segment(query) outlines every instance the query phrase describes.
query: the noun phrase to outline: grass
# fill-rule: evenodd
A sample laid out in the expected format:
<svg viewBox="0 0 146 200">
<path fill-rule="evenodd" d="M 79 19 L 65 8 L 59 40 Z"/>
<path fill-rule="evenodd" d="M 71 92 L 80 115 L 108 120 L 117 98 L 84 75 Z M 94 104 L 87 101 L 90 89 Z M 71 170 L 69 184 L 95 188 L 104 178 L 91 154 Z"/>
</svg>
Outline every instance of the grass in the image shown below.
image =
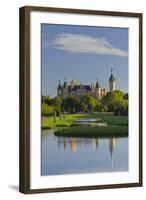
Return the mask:
<svg viewBox="0 0 146 200">
<path fill-rule="evenodd" d="M 112 126 L 100 127 L 91 127 L 87 126 L 75 127 L 71 127 L 61 130 L 57 130 L 55 133 L 56 136 L 61 136 L 78 137 L 84 137 L 82 136 L 91 137 L 98 137 L 100 136 L 105 137 L 109 136 L 111 137 L 128 136 L 128 126 L 114 126 L 110 125 Z"/>
<path fill-rule="evenodd" d="M 124 126 L 128 126 L 128 116 L 111 116 L 103 115 L 99 117 L 101 118 L 101 119 L 105 121 L 110 125 Z"/>
<path fill-rule="evenodd" d="M 64 118 L 63 116 L 61 121 L 59 117 L 56 117 L 56 122 L 54 122 L 54 118 L 52 117 L 42 117 L 41 125 L 42 129 L 48 129 L 46 128 L 51 129 L 57 127 L 67 127 L 71 126 L 72 123 L 77 119 L 82 117 L 82 115 L 78 114 L 72 114 L 70 115 L 66 115 L 64 120 Z"/>
<path fill-rule="evenodd" d="M 57 127 L 67 127 L 71 126 L 71 125 L 76 119 L 83 118 L 99 118 L 106 122 L 110 125 L 127 126 L 128 124 L 128 117 L 126 116 L 117 116 L 98 114 L 69 114 L 68 116 L 67 114 L 64 120 L 63 116 L 61 121 L 59 117 L 56 117 L 56 121 L 55 123 L 53 117 L 42 117 L 42 125 L 41 123 L 42 129 L 49 129 Z"/>
<path fill-rule="evenodd" d="M 60 129 L 58 129 L 55 131 L 55 135 L 64 136 L 75 136 L 82 137 L 80 136 L 93 137 L 100 136 L 105 137 L 110 135 L 111 136 L 127 136 L 128 134 L 128 116 L 118 116 L 99 114 L 69 114 L 64 117 L 63 116 L 61 121 L 59 117 L 56 117 L 56 121 L 55 123 L 53 117 L 42 117 L 42 125 L 41 123 L 42 129 L 55 129 L 56 127 L 60 127 Z M 80 119 L 81 118 L 99 118 L 104 121 L 107 122 L 108 126 L 104 127 L 92 126 L 71 126 L 76 119 Z"/>
</svg>

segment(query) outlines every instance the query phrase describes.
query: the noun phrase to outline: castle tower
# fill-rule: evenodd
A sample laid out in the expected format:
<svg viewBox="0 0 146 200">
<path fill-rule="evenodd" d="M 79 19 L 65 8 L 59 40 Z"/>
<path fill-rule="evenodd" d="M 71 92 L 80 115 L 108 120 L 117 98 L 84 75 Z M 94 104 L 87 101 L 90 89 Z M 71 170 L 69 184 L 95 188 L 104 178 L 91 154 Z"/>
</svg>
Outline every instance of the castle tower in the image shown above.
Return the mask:
<svg viewBox="0 0 146 200">
<path fill-rule="evenodd" d="M 62 88 L 62 98 L 64 99 L 68 97 L 68 83 L 66 79 L 67 78 L 64 78 L 64 82 Z"/>
<path fill-rule="evenodd" d="M 96 85 L 96 89 L 99 89 L 101 87 L 99 83 L 98 79 L 97 77 Z"/>
<path fill-rule="evenodd" d="M 77 81 L 72 78 L 71 82 L 70 83 L 71 88 L 73 88 L 77 85 Z"/>
<path fill-rule="evenodd" d="M 111 92 L 115 90 L 115 82 L 116 84 L 115 78 L 113 74 L 113 68 L 111 68 L 111 75 L 109 79 L 109 91 Z"/>
<path fill-rule="evenodd" d="M 97 78 L 95 86 L 95 97 L 96 99 L 100 99 L 101 97 L 101 91 L 102 89 L 100 84 L 98 80 L 98 78 Z"/>
<path fill-rule="evenodd" d="M 59 79 L 59 83 L 57 89 L 57 95 L 60 96 L 61 96 L 62 90 L 62 88 L 60 80 Z"/>
</svg>

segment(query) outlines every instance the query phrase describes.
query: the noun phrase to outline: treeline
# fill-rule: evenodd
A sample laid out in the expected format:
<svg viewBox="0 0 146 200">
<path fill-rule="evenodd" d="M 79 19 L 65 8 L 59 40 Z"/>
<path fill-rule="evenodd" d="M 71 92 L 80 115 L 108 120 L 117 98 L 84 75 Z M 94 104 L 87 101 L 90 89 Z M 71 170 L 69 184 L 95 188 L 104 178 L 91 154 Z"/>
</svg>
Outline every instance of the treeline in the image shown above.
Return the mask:
<svg viewBox="0 0 146 200">
<path fill-rule="evenodd" d="M 58 96 L 54 98 L 51 99 L 50 96 L 42 96 L 42 103 L 41 107 L 42 111 L 42 115 L 52 115 L 55 111 L 58 116 L 60 112 L 76 113 L 79 112 L 87 113 L 91 112 L 114 112 L 116 116 L 117 115 L 128 115 L 128 96 L 127 92 L 125 95 L 122 91 L 118 90 L 115 90 L 117 91 L 109 92 L 102 98 L 103 99 L 97 100 L 93 97 L 89 95 L 84 96 L 79 99 L 75 97 L 69 97 L 65 99 L 62 99 Z"/>
</svg>

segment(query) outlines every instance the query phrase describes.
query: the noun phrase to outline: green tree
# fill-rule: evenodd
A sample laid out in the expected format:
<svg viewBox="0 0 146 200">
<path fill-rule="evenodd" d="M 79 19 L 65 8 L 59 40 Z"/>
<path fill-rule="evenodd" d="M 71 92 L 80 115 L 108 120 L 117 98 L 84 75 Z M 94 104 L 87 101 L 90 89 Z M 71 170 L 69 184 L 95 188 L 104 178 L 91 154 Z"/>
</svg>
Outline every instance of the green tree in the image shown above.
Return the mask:
<svg viewBox="0 0 146 200">
<path fill-rule="evenodd" d="M 80 111 L 85 112 L 86 112 L 86 103 L 84 101 L 80 101 L 79 106 Z"/>
<path fill-rule="evenodd" d="M 47 96 L 42 95 L 41 98 L 41 102 L 46 104 L 50 105 L 51 101 L 50 103 L 51 100 L 49 95 Z"/>
<path fill-rule="evenodd" d="M 83 112 L 88 111 L 93 112 L 95 110 L 97 103 L 95 99 L 91 96 L 90 95 L 86 95 L 82 97 L 80 101 L 80 108 Z"/>
<path fill-rule="evenodd" d="M 92 112 L 94 111 L 97 104 L 96 101 L 92 96 L 88 96 L 88 101 L 87 102 L 89 110 Z"/>
<path fill-rule="evenodd" d="M 50 106 L 44 103 L 42 103 L 41 107 L 41 111 L 42 115 L 49 115 L 53 113 L 53 108 Z"/>
<path fill-rule="evenodd" d="M 128 100 L 128 94 L 127 92 L 124 96 L 124 99 L 127 100 Z"/>
<path fill-rule="evenodd" d="M 99 100 L 96 102 L 96 106 L 95 110 L 98 112 L 106 112 L 107 111 L 107 107 L 102 105 L 101 100 Z"/>
<path fill-rule="evenodd" d="M 77 98 L 73 97 L 69 97 L 65 99 L 64 99 L 62 103 L 63 110 L 68 111 L 66 112 L 74 113 L 78 111 L 79 109 L 79 100 Z"/>
<path fill-rule="evenodd" d="M 128 115 L 128 100 L 122 99 L 118 102 L 117 107 L 117 109 L 120 113 L 122 115 Z"/>
<path fill-rule="evenodd" d="M 61 110 L 61 107 L 62 101 L 61 97 L 57 96 L 55 98 L 51 99 L 51 106 L 54 107 L 54 111 L 58 112 L 57 113 L 57 116 Z"/>
<path fill-rule="evenodd" d="M 46 96 L 42 95 L 41 98 L 41 102 L 44 103 L 46 98 Z"/>
<path fill-rule="evenodd" d="M 108 109 L 108 111 L 113 112 L 117 115 L 122 114 L 128 114 L 128 100 L 124 99 L 125 95 L 122 91 L 118 90 L 112 92 L 108 92 L 102 99 L 102 106 L 105 107 L 105 105 Z"/>
</svg>

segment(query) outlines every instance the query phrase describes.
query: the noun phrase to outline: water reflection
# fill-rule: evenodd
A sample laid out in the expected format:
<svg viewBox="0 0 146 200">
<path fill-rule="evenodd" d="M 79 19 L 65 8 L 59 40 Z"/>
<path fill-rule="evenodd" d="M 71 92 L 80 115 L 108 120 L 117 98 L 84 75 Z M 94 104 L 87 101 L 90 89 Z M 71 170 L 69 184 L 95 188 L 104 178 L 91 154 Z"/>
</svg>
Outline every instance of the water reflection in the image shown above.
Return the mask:
<svg viewBox="0 0 146 200">
<path fill-rule="evenodd" d="M 79 149 L 84 147 L 91 146 L 98 151 L 99 145 L 100 143 L 100 138 L 86 138 L 70 137 L 58 137 L 57 135 L 57 141 L 59 150 L 60 148 L 64 148 L 64 152 L 65 150 L 66 152 L 67 148 L 70 148 L 72 152 L 76 152 Z M 117 138 L 110 138 L 109 141 L 109 149 L 111 156 L 112 159 L 113 157 L 113 151 L 115 150 L 117 141 Z M 104 139 L 102 138 L 101 138 L 102 141 Z"/>
<path fill-rule="evenodd" d="M 114 138 L 116 137 L 108 138 L 89 138 L 69 137 L 55 136 L 53 132 L 44 130 L 42 136 L 42 169 L 41 174 L 44 175 L 62 174 L 75 173 L 103 172 L 108 171 L 128 171 L 128 137 L 122 138 Z"/>
<path fill-rule="evenodd" d="M 116 142 L 117 144 L 116 138 L 110 138 L 109 141 L 109 148 L 111 156 L 111 162 L 112 160 L 111 164 L 112 162 L 112 168 L 114 168 L 114 154 L 113 153 L 116 147 Z"/>
<path fill-rule="evenodd" d="M 62 148 L 65 150 L 63 151 L 68 151 L 69 148 L 73 153 L 79 151 L 77 150 L 90 146 L 88 147 L 92 146 L 92 148 L 96 149 L 98 152 L 99 146 L 100 148 L 100 138 L 81 138 L 75 137 L 77 138 L 73 137 L 57 137 L 58 148 L 60 149 Z M 117 138 L 116 138 L 113 137 L 108 139 L 108 143 L 107 143 L 110 154 L 111 160 L 111 167 L 114 168 L 114 152 L 116 148 L 117 142 Z M 104 139 L 102 138 L 101 138 L 102 141 Z"/>
<path fill-rule="evenodd" d="M 87 118 L 85 119 L 81 119 L 75 120 L 73 124 L 72 125 L 72 126 L 81 125 L 79 126 L 83 125 L 94 126 L 99 126 L 99 127 L 103 126 L 107 126 L 107 123 L 101 120 L 102 119 L 92 118 L 88 118 L 90 119 Z"/>
</svg>

